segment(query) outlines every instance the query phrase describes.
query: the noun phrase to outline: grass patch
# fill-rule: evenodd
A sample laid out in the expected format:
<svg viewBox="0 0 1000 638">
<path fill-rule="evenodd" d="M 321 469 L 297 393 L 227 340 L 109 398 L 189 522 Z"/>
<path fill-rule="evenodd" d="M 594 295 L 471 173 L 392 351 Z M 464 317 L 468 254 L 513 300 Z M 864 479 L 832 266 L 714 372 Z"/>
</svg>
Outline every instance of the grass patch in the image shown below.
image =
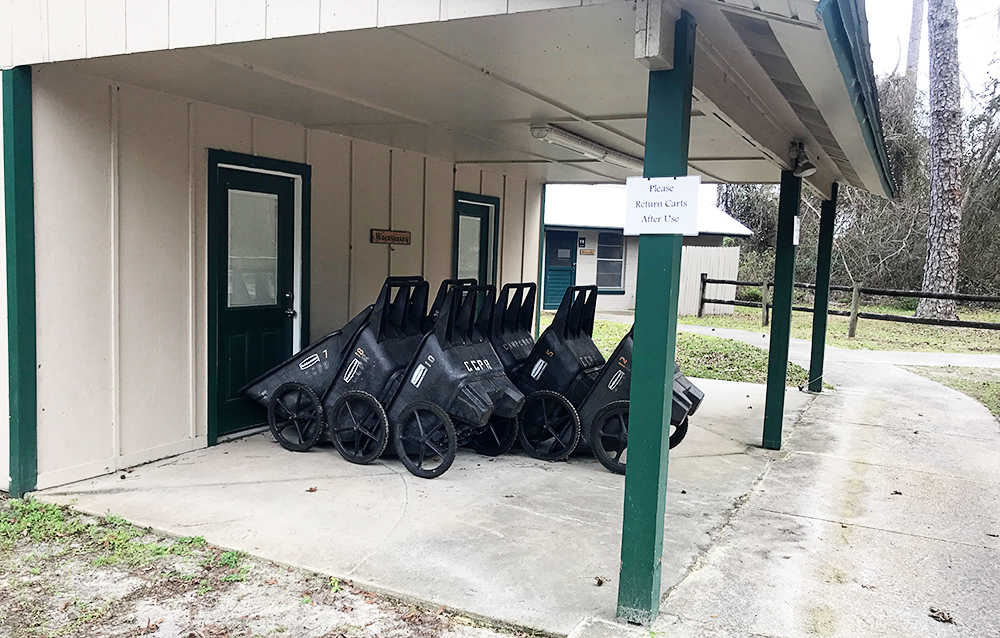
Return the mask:
<svg viewBox="0 0 1000 638">
<path fill-rule="evenodd" d="M 925 366 L 905 366 L 904 369 L 949 387 L 965 394 L 983 403 L 997 419 L 1000 419 L 1000 369 L 990 368 L 977 368 L 945 366 L 941 367 Z"/>
<path fill-rule="evenodd" d="M 863 319 L 859 320 L 856 338 L 848 338 L 849 318 L 831 315 L 828 319 L 827 344 L 838 348 L 872 350 L 973 353 L 1000 353 L 1000 330 L 992 330 L 930 326 Z M 750 308 L 735 308 L 733 315 L 717 315 L 700 318 L 689 316 L 679 317 L 679 323 L 744 330 L 766 334 L 770 327 L 761 327 L 761 310 Z M 812 340 L 812 314 L 803 312 L 792 312 L 791 337 Z M 963 320 L 993 323 L 1000 323 L 1000 311 L 960 309 L 959 317 Z M 863 306 L 862 312 L 902 315 L 913 314 L 896 308 L 877 306 Z"/>
<path fill-rule="evenodd" d="M 689 333 L 678 333 L 676 360 L 685 375 L 693 377 L 764 384 L 767 380 L 768 360 L 769 355 L 768 351 L 752 345 L 728 339 Z M 808 371 L 798 365 L 788 362 L 786 386 L 805 386 L 808 382 Z"/>
<path fill-rule="evenodd" d="M 75 517 L 66 515 L 68 510 L 59 506 L 28 499 L 22 500 L 10 500 L 8 509 L 0 514 L 0 548 L 9 549 L 18 538 L 26 535 L 35 542 L 46 542 L 61 539 L 78 534 L 85 530 L 85 526 Z"/>
<path fill-rule="evenodd" d="M 756 383 L 767 383 L 768 352 L 755 346 L 723 338 L 687 333 L 677 333 L 676 359 L 685 375 L 699 378 Z M 597 320 L 594 326 L 593 340 L 607 359 L 632 326 L 625 323 Z M 805 386 L 808 382 L 808 371 L 789 361 L 786 386 Z M 540 324 L 543 330 L 552 322 L 553 314 L 543 312 Z"/>
</svg>

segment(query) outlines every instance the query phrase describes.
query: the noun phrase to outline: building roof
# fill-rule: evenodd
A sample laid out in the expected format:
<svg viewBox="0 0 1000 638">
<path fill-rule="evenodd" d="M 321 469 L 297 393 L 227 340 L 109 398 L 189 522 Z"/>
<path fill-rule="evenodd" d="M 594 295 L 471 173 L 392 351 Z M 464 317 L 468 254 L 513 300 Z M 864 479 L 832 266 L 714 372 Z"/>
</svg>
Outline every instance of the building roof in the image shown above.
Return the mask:
<svg viewBox="0 0 1000 638">
<path fill-rule="evenodd" d="M 595 185 L 551 184 L 546 186 L 545 197 L 544 222 L 546 226 L 623 229 L 625 221 L 626 189 L 620 185 Z M 699 201 L 697 227 L 700 235 L 751 236 L 752 231 L 712 203 L 703 189 Z"/>
<path fill-rule="evenodd" d="M 790 168 L 790 147 L 800 142 L 818 170 L 805 181 L 815 191 L 828 196 L 835 181 L 885 196 L 893 194 L 880 123 L 863 0 L 519 0 L 515 2 L 473 0 L 353 1 L 334 11 L 304 12 L 294 0 L 254 1 L 236 15 L 220 0 L 192 3 L 128 2 L 108 3 L 67 3 L 75 7 L 60 20 L 44 20 L 43 0 L 0 0 L 0 67 L 53 63 L 100 77 L 412 151 L 462 165 L 493 166 L 501 173 L 549 183 L 620 183 L 637 171 L 533 138 L 531 124 L 548 124 L 639 161 L 644 155 L 649 68 L 662 68 L 672 51 L 672 25 L 683 9 L 697 22 L 688 172 L 708 183 L 778 183 L 781 170 Z M 91 17 L 91 4 L 102 9 Z"/>
</svg>

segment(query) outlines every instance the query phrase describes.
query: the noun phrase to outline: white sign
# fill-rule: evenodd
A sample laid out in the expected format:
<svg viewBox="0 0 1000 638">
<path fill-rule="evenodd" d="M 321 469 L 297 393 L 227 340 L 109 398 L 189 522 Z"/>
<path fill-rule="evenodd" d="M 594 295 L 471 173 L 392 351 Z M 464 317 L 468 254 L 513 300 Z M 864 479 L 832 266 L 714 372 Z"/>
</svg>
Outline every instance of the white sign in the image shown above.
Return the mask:
<svg viewBox="0 0 1000 638">
<path fill-rule="evenodd" d="M 695 176 L 654 178 L 627 177 L 627 204 L 624 235 L 661 234 L 671 234 L 692 236 L 697 235 L 697 211 L 699 195 L 700 177 Z"/>
</svg>

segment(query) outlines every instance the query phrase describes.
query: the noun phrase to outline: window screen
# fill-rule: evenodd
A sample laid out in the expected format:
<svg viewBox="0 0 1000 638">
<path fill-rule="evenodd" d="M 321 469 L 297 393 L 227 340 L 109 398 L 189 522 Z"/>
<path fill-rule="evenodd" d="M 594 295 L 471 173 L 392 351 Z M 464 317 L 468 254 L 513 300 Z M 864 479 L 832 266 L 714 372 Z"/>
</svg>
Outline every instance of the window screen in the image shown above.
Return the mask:
<svg viewBox="0 0 1000 638">
<path fill-rule="evenodd" d="M 623 288 L 624 263 L 624 245 L 623 236 L 620 232 L 616 233 L 610 232 L 601 232 L 598 236 L 597 259 L 597 284 L 600 289 L 614 289 L 619 290 Z"/>
</svg>

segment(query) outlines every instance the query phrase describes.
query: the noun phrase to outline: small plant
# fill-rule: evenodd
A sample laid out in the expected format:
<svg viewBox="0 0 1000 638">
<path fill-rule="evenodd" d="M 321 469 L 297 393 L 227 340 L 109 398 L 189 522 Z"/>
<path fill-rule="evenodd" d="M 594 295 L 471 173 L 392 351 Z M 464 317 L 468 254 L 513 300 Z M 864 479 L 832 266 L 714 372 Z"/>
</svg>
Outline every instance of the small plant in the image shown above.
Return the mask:
<svg viewBox="0 0 1000 638">
<path fill-rule="evenodd" d="M 313 604 L 313 599 L 309 596 L 303 596 L 300 602 L 301 605 L 309 605 Z"/>
<path fill-rule="evenodd" d="M 238 573 L 226 575 L 219 580 L 226 582 L 244 582 L 250 570 L 250 566 L 243 566 Z"/>
<path fill-rule="evenodd" d="M 330 587 L 331 593 L 339 593 L 342 589 L 339 579 L 335 577 L 331 577 L 329 585 Z"/>
<path fill-rule="evenodd" d="M 183 537 L 176 540 L 170 548 L 170 554 L 185 556 L 191 554 L 194 549 L 201 548 L 208 545 L 204 538 L 200 536 L 194 537 Z"/>
<path fill-rule="evenodd" d="M 217 565 L 225 567 L 238 568 L 246 557 L 246 553 L 241 551 L 226 551 L 219 555 L 217 561 Z"/>
<path fill-rule="evenodd" d="M 201 580 L 199 588 L 195 592 L 197 596 L 201 596 L 215 589 L 205 580 Z"/>
</svg>

